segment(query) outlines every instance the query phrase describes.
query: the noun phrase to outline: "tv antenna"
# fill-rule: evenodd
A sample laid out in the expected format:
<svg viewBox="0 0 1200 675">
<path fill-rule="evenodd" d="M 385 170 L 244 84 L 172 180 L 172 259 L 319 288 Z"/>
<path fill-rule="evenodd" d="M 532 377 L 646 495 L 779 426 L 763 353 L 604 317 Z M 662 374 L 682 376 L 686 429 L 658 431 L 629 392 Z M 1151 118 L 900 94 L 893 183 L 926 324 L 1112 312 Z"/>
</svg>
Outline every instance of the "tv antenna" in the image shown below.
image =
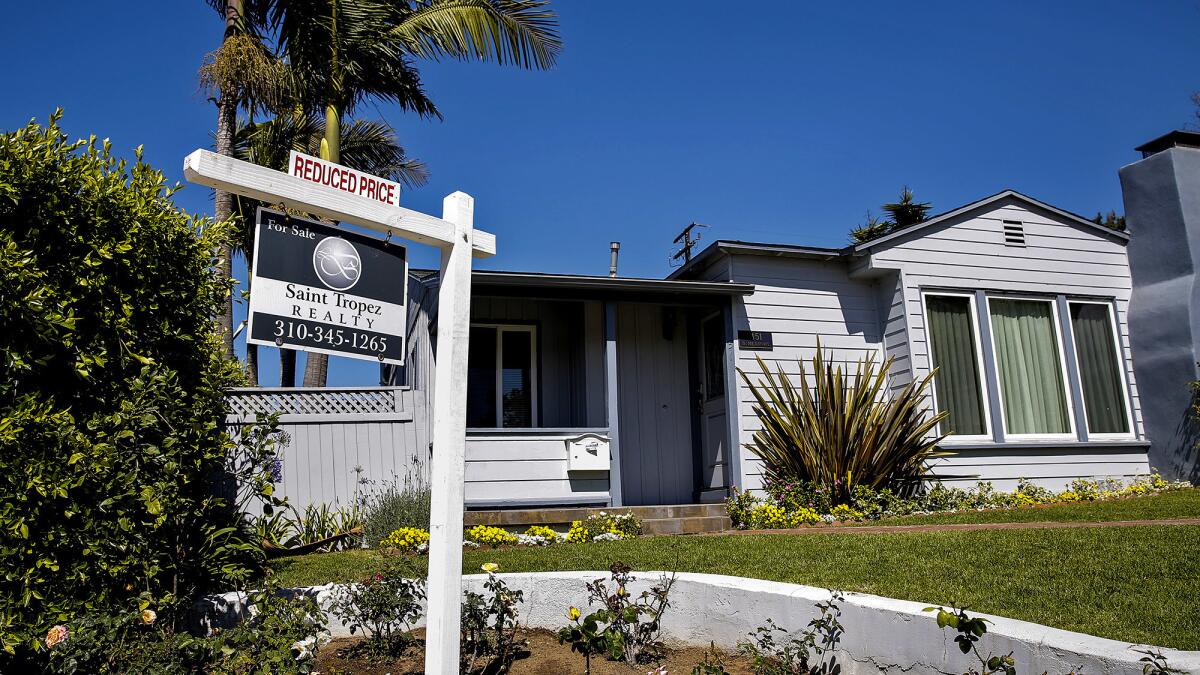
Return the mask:
<svg viewBox="0 0 1200 675">
<path fill-rule="evenodd" d="M 677 266 L 681 264 L 685 264 L 691 260 L 693 248 L 699 243 L 702 237 L 701 233 L 697 232 L 693 238 L 693 232 L 695 228 L 707 228 L 710 226 L 695 222 L 691 222 L 672 242 L 681 246 L 671 255 L 669 261 L 672 266 Z"/>
</svg>

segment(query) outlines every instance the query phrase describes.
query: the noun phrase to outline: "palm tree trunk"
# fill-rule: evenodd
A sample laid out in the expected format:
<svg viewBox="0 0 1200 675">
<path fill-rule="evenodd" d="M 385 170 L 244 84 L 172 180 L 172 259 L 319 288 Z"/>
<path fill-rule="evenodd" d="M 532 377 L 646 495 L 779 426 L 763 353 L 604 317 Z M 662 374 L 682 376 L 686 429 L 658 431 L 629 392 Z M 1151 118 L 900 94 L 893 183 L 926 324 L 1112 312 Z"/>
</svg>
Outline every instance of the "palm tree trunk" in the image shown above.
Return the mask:
<svg viewBox="0 0 1200 675">
<path fill-rule="evenodd" d="M 218 103 L 218 115 L 216 137 L 216 151 L 218 155 L 232 156 L 234 133 L 236 127 L 237 99 L 229 92 L 220 92 Z M 225 299 L 218 325 L 221 333 L 222 345 L 226 358 L 234 359 L 233 328 L 233 297 L 232 290 Z M 222 190 L 215 190 L 214 215 L 218 222 L 227 221 L 233 214 L 233 194 Z M 218 250 L 218 265 L 217 274 L 223 279 L 232 279 L 232 266 L 233 248 L 227 244 L 222 244 Z M 238 28 L 238 19 L 240 15 L 240 0 L 229 0 L 226 6 L 224 39 L 228 39 Z"/>
<path fill-rule="evenodd" d="M 322 159 L 336 163 L 340 163 L 340 111 L 335 105 L 329 104 L 326 109 L 325 137 L 321 145 L 321 151 Z M 326 387 L 328 377 L 328 355 L 311 352 L 307 355 L 304 379 L 304 387 Z"/>
<path fill-rule="evenodd" d="M 296 371 L 297 351 L 292 349 L 280 348 L 279 352 L 280 358 L 280 387 L 296 387 Z"/>
<path fill-rule="evenodd" d="M 247 338 L 246 347 L 246 371 L 249 386 L 257 387 L 259 384 L 258 345 L 250 343 Z M 248 259 L 247 270 L 247 291 L 252 293 L 252 285 L 253 271 L 251 262 Z"/>
</svg>

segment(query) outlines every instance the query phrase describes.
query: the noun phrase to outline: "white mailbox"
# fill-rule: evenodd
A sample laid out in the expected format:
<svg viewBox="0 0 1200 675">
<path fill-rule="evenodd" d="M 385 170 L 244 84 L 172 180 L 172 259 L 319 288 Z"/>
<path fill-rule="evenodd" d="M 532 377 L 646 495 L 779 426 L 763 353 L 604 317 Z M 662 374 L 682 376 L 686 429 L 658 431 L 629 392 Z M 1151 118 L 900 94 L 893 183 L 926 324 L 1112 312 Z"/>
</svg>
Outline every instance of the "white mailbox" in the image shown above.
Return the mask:
<svg viewBox="0 0 1200 675">
<path fill-rule="evenodd" d="M 569 460 L 568 471 L 608 471 L 610 467 L 610 461 L 609 440 L 597 434 L 588 433 L 574 438 L 566 439 Z"/>
</svg>

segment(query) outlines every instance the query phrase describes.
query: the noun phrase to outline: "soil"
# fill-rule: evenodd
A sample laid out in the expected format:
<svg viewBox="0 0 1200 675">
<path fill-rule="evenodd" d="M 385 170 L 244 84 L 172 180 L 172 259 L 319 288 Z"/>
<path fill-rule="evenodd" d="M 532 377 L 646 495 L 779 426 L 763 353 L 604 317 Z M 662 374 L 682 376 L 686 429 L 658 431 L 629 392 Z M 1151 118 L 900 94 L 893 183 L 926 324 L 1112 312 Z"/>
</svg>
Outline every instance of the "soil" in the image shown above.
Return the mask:
<svg viewBox="0 0 1200 675">
<path fill-rule="evenodd" d="M 423 631 L 415 631 L 419 641 L 400 658 L 392 661 L 371 661 L 361 657 L 355 658 L 346 653 L 362 640 L 358 638 L 340 638 L 333 641 L 318 652 L 316 670 L 323 675 L 346 673 L 366 675 L 423 675 Z M 556 636 L 548 630 L 533 629 L 522 631 L 521 637 L 528 641 L 526 650 L 519 654 L 509 672 L 513 675 L 575 675 L 584 673 L 584 661 L 582 655 L 572 652 L 569 645 L 560 645 Z M 662 661 L 633 667 L 618 662 L 608 661 L 602 656 L 592 656 L 591 675 L 643 675 L 665 665 L 668 675 L 690 675 L 693 667 L 705 658 L 706 648 L 690 647 L 685 649 L 669 650 Z M 740 656 L 722 653 L 726 670 L 732 675 L 750 675 L 749 662 Z"/>
</svg>

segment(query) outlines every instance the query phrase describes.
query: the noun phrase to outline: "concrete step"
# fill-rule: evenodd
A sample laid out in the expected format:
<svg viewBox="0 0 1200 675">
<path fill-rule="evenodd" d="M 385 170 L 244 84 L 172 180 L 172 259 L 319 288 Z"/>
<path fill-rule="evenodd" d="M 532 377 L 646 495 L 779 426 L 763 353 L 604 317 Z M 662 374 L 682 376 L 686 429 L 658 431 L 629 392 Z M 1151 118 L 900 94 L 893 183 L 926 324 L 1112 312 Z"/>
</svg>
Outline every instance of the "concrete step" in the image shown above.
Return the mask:
<svg viewBox="0 0 1200 675">
<path fill-rule="evenodd" d="M 572 521 L 585 519 L 589 515 L 605 512 L 615 514 L 632 513 L 643 521 L 643 531 L 647 534 L 662 534 L 704 532 L 729 529 L 730 525 L 723 503 L 713 504 L 697 504 L 603 508 L 555 508 L 473 511 L 465 513 L 464 523 L 467 528 L 477 525 L 490 525 L 512 530 L 522 530 L 531 525 L 544 525 L 560 529 L 568 528 Z"/>
</svg>

